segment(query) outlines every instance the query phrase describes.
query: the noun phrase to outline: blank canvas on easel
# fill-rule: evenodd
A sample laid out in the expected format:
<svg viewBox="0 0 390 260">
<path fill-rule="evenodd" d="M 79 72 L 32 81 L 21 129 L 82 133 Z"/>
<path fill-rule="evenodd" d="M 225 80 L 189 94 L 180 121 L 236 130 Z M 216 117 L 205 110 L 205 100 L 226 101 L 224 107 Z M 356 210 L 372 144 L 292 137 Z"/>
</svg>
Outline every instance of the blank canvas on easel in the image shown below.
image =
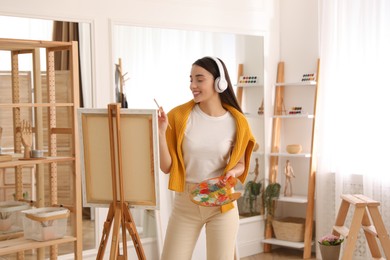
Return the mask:
<svg viewBox="0 0 390 260">
<path fill-rule="evenodd" d="M 156 134 L 157 124 L 157 114 L 156 110 L 149 110 L 121 109 L 120 121 L 123 181 L 125 201 L 131 206 L 136 206 L 154 209 L 158 208 L 159 201 L 158 182 L 158 168 L 157 151 L 158 147 Z M 81 160 L 83 177 L 83 204 L 86 206 L 108 206 L 113 201 L 110 146 L 108 114 L 106 109 L 79 109 L 79 120 L 82 151 L 82 156 Z"/>
</svg>

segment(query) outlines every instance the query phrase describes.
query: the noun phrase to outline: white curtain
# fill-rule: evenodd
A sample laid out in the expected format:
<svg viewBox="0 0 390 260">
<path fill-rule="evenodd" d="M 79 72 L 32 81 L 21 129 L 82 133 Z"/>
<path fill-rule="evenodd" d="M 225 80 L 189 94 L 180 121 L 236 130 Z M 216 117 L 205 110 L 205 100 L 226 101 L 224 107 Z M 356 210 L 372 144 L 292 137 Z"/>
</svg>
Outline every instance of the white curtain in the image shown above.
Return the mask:
<svg viewBox="0 0 390 260">
<path fill-rule="evenodd" d="M 236 76 L 236 56 L 236 48 L 235 35 L 229 34 L 168 29 L 139 27 L 116 25 L 113 28 L 113 52 L 114 62 L 118 64 L 118 59 L 121 58 L 123 73 L 127 73 L 125 77 L 126 80 L 124 90 L 127 96 L 127 100 L 130 108 L 157 108 L 152 98 L 156 98 L 160 106 L 163 106 L 165 111 L 168 111 L 175 106 L 190 100 L 192 96 L 189 86 L 189 77 L 192 63 L 196 60 L 205 56 L 211 55 L 220 57 L 225 63 L 229 71 L 232 78 Z"/>
<path fill-rule="evenodd" d="M 390 58 L 390 0 L 321 0 L 320 5 L 320 46 L 321 70 L 318 119 L 319 125 L 319 154 L 317 180 L 317 206 L 316 213 L 317 241 L 320 236 L 331 232 L 340 203 L 340 195 L 360 193 L 381 202 L 380 210 L 387 229 L 390 230 L 390 168 L 388 163 L 390 156 L 390 139 L 389 104 L 390 84 L 386 75 L 390 72 L 388 62 Z M 371 256 L 366 244 L 364 236 L 361 231 L 353 259 L 366 259 Z M 351 219 L 350 213 L 347 222 Z"/>
</svg>

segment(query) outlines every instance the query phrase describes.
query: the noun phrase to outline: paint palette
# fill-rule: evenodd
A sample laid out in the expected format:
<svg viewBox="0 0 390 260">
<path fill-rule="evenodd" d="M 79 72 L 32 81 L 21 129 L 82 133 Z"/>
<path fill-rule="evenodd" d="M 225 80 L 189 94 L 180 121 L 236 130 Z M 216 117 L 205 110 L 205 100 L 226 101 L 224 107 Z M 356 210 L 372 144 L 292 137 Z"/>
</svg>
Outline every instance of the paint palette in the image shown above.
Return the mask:
<svg viewBox="0 0 390 260">
<path fill-rule="evenodd" d="M 191 201 L 198 205 L 205 206 L 209 207 L 220 206 L 230 203 L 238 199 L 241 195 L 241 193 L 232 193 L 232 189 L 237 182 L 237 178 L 229 177 L 225 184 L 222 181 L 224 176 L 219 177 L 208 179 L 200 183 L 193 188 L 190 193 L 190 197 Z"/>
</svg>

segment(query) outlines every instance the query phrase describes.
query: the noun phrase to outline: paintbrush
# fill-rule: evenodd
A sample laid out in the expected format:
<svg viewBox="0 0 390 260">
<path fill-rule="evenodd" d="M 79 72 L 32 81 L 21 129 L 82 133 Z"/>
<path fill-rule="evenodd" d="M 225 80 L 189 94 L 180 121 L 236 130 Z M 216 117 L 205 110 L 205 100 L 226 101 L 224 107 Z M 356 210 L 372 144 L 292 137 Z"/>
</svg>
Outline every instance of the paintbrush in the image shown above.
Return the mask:
<svg viewBox="0 0 390 260">
<path fill-rule="evenodd" d="M 160 106 L 154 97 L 154 101 L 160 111 L 161 108 Z M 168 126 L 171 130 L 172 128 L 169 123 L 168 121 Z"/>
</svg>

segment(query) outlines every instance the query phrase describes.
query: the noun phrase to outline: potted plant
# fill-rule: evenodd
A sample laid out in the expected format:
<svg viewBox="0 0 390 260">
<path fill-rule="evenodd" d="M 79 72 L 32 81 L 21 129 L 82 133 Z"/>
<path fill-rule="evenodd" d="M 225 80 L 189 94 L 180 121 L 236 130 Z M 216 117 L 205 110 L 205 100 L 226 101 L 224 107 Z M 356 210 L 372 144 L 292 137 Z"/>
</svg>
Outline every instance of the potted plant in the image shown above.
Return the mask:
<svg viewBox="0 0 390 260">
<path fill-rule="evenodd" d="M 264 206 L 266 214 L 266 218 L 265 225 L 266 225 L 265 229 L 266 233 L 266 237 L 271 237 L 272 235 L 272 222 L 274 217 L 276 204 L 276 199 L 279 198 L 281 186 L 279 183 L 275 182 L 273 183 L 269 183 L 265 189 L 263 193 L 263 196 Z"/>
<path fill-rule="evenodd" d="M 243 203 L 248 204 L 249 204 L 249 215 L 252 216 L 257 214 L 255 205 L 257 200 L 257 197 L 260 195 L 261 191 L 261 186 L 262 186 L 261 182 L 250 181 L 245 185 L 245 189 L 243 197 L 245 202 Z"/>
<path fill-rule="evenodd" d="M 320 248 L 321 255 L 323 260 L 335 260 L 339 259 L 341 245 L 344 240 L 344 239 L 337 236 L 333 234 L 329 234 L 324 236 L 318 241 Z"/>
<path fill-rule="evenodd" d="M 245 186 L 245 189 L 243 197 L 243 208 L 243 212 L 247 211 L 248 206 L 249 208 L 249 213 L 244 213 L 245 215 L 248 214 L 249 216 L 253 216 L 259 213 L 260 213 L 258 207 L 256 207 L 257 205 L 257 199 L 260 195 L 262 191 L 262 181 L 258 182 L 257 181 L 260 172 L 259 171 L 259 162 L 257 157 L 255 160 L 255 168 L 253 172 L 250 172 L 250 174 L 254 174 L 255 176 L 253 181 L 248 181 Z"/>
</svg>

